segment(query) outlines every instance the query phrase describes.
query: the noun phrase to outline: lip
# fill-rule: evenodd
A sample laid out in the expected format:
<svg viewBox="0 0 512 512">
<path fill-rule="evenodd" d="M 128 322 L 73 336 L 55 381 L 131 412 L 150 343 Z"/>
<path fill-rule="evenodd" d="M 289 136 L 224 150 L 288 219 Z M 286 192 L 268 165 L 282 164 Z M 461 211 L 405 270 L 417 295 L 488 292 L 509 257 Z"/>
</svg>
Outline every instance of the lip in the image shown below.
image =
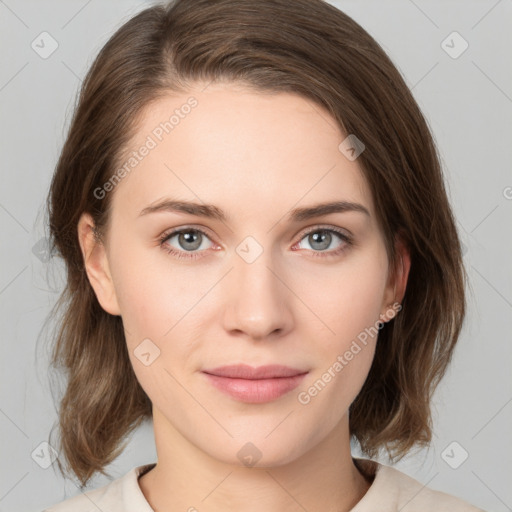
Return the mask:
<svg viewBox="0 0 512 512">
<path fill-rule="evenodd" d="M 274 400 L 289 392 L 298 386 L 308 372 L 301 370 L 280 365 L 270 365 L 254 368 L 247 365 L 230 365 L 202 371 L 214 387 L 240 401 L 248 403 L 262 403 Z"/>
<path fill-rule="evenodd" d="M 225 377 L 243 379 L 268 379 L 282 377 L 292 377 L 301 374 L 307 373 L 307 370 L 302 370 L 281 365 L 268 365 L 257 367 L 256 368 L 245 364 L 237 364 L 233 365 L 228 365 L 210 369 L 203 370 L 202 372 L 221 377 Z"/>
</svg>

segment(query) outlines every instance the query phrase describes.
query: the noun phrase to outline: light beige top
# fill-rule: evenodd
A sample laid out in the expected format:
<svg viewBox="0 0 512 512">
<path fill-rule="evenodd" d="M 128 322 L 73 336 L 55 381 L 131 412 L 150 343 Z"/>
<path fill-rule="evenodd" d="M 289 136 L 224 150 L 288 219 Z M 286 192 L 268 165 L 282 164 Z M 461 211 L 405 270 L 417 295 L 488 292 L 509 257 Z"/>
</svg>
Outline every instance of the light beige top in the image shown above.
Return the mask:
<svg viewBox="0 0 512 512">
<path fill-rule="evenodd" d="M 352 512 L 485 512 L 480 509 L 459 498 L 429 488 L 395 468 L 366 459 L 354 459 L 355 465 L 373 481 L 369 489 L 360 501 L 350 511 Z M 133 468 L 123 476 L 100 488 L 82 493 L 44 510 L 43 512 L 96 512 L 100 510 L 104 512 L 154 512 L 145 498 L 138 483 L 138 477 L 154 467 L 154 463 Z"/>
</svg>

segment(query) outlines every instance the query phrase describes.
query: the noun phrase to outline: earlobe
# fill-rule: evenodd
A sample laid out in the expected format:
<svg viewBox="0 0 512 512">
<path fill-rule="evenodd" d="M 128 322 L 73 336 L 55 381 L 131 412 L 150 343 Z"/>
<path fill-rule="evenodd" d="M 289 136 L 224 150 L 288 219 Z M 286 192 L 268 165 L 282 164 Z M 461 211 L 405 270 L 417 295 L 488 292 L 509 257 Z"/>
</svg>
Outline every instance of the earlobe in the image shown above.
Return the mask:
<svg viewBox="0 0 512 512">
<path fill-rule="evenodd" d="M 113 315 L 121 315 L 111 275 L 109 264 L 104 244 L 97 240 L 94 233 L 94 221 L 89 213 L 82 214 L 78 223 L 78 237 L 87 276 L 91 285 L 100 304 L 105 311 Z"/>
</svg>

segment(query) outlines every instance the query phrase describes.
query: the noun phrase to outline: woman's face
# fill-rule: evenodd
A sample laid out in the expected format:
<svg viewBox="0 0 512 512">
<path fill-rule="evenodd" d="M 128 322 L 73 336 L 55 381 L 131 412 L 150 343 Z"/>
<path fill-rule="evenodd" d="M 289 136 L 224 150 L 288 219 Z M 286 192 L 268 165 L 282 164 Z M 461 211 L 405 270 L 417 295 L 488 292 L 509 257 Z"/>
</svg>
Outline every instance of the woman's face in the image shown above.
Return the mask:
<svg viewBox="0 0 512 512">
<path fill-rule="evenodd" d="M 394 297 L 383 236 L 378 227 L 370 192 L 353 153 L 338 149 L 345 138 L 328 112 L 295 94 L 261 94 L 226 83 L 158 100 L 147 108 L 126 160 L 125 175 L 118 184 L 105 187 L 113 202 L 104 260 L 107 271 L 101 285 L 94 285 L 101 304 L 109 313 L 122 315 L 129 354 L 137 378 L 153 404 L 155 421 L 221 461 L 240 464 L 240 449 L 259 450 L 259 465 L 283 464 L 298 458 L 346 423 L 348 408 L 364 384 L 374 354 L 377 323 L 381 314 L 389 316 Z M 245 382 L 209 377 L 203 371 L 238 363 L 253 366 L 284 365 L 306 375 L 290 379 Z M 308 215 L 306 211 L 322 203 L 355 203 L 342 211 L 331 208 Z M 151 208 L 166 201 L 195 204 L 187 209 Z M 218 388 L 216 382 L 232 390 L 232 394 Z"/>
</svg>

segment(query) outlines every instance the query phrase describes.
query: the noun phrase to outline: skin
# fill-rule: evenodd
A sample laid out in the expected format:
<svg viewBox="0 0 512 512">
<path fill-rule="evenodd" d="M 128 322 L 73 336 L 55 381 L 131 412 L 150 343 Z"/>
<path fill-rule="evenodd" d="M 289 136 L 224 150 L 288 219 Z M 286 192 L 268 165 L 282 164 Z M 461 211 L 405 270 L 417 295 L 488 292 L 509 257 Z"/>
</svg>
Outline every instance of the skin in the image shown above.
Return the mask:
<svg viewBox="0 0 512 512">
<path fill-rule="evenodd" d="M 389 312 L 390 305 L 403 299 L 410 265 L 409 253 L 398 239 L 397 246 L 402 262 L 393 278 L 369 189 L 356 159 L 350 162 L 337 147 L 345 138 L 330 115 L 319 106 L 293 93 L 262 94 L 232 83 L 196 86 L 189 93 L 165 97 L 147 106 L 130 149 L 139 149 L 153 129 L 193 94 L 199 104 L 114 188 L 109 228 L 103 244 L 93 242 L 91 217 L 84 212 L 77 228 L 89 280 L 103 309 L 113 315 L 122 315 L 128 351 L 137 379 L 151 399 L 158 464 L 138 481 L 141 489 L 154 511 L 181 510 L 221 511 L 348 511 L 366 494 L 370 484 L 358 471 L 351 458 L 347 410 L 367 378 L 378 337 L 369 338 L 366 346 L 305 406 L 298 401 L 297 394 L 313 385 L 362 332 Z M 238 362 L 252 365 L 281 364 L 310 371 L 299 387 L 271 402 L 245 404 L 213 388 L 200 370 Z M 175 227 L 205 230 L 197 259 L 178 259 L 159 246 L 159 236 Z M 145 207 L 168 197 L 214 204 L 229 215 L 228 222 L 171 211 L 138 216 Z M 297 223 L 286 220 L 291 209 L 334 200 L 348 200 L 365 206 L 371 215 L 355 211 L 332 213 Z M 338 228 L 354 238 L 351 246 L 333 234 L 327 249 L 304 232 L 317 226 Z M 160 349 L 160 355 L 146 367 L 133 352 L 146 337 Z M 235 251 L 248 235 L 254 238 L 264 251 L 250 264 Z M 254 467 L 245 466 L 236 454 L 249 441 L 262 453 Z M 163 244 L 185 254 L 191 245 L 175 236 Z M 339 255 L 331 255 L 341 245 L 346 247 Z"/>
</svg>

